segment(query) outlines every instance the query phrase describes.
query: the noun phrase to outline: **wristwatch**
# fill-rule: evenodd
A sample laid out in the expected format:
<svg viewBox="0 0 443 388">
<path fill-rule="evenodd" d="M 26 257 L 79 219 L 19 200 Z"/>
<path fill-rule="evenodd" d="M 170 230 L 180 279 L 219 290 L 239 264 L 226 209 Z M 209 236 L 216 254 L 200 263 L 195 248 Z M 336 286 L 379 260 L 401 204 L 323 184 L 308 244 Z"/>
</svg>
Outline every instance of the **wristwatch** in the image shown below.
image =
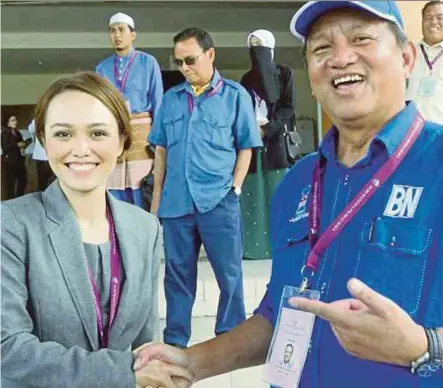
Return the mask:
<svg viewBox="0 0 443 388">
<path fill-rule="evenodd" d="M 425 328 L 425 332 L 427 337 L 428 343 L 428 347 L 427 351 L 411 363 L 411 372 L 421 377 L 430 377 L 435 373 L 443 369 L 443 341 L 441 335 L 437 329 L 431 329 Z"/>
<path fill-rule="evenodd" d="M 241 192 L 241 188 L 239 187 L 232 186 L 231 189 L 237 196 L 240 196 L 242 191 Z"/>
</svg>

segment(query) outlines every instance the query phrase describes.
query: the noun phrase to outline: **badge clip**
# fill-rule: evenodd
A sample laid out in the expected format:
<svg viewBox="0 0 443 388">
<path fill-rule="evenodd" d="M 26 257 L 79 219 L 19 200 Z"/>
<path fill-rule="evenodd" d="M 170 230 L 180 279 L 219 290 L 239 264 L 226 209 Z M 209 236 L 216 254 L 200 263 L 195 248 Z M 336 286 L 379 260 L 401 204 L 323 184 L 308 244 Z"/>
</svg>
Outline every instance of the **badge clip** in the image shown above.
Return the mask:
<svg viewBox="0 0 443 388">
<path fill-rule="evenodd" d="M 304 265 L 301 270 L 301 274 L 303 279 L 301 283 L 299 288 L 300 290 L 300 294 L 302 294 L 307 290 L 310 288 L 309 279 L 309 277 L 313 277 L 314 273 L 314 271 L 310 268 L 305 265 Z M 305 274 L 305 270 L 307 270 L 307 268 L 311 272 L 309 276 Z"/>
</svg>

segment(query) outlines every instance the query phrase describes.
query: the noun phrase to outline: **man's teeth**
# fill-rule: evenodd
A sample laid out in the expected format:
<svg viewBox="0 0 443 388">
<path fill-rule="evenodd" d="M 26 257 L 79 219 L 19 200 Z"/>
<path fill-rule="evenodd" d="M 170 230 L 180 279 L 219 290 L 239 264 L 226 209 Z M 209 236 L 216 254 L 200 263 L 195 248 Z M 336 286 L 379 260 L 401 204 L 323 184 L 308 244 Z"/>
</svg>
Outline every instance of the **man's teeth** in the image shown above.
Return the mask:
<svg viewBox="0 0 443 388">
<path fill-rule="evenodd" d="M 345 83 L 363 81 L 363 77 L 362 77 L 358 75 L 350 75 L 352 76 L 348 76 L 336 79 L 335 81 L 334 79 L 334 86 L 336 86 L 336 87 L 343 83 Z"/>
<path fill-rule="evenodd" d="M 75 171 L 88 171 L 92 169 L 97 165 L 93 164 L 85 164 L 81 165 L 77 164 L 71 164 L 70 163 L 69 168 Z"/>
</svg>

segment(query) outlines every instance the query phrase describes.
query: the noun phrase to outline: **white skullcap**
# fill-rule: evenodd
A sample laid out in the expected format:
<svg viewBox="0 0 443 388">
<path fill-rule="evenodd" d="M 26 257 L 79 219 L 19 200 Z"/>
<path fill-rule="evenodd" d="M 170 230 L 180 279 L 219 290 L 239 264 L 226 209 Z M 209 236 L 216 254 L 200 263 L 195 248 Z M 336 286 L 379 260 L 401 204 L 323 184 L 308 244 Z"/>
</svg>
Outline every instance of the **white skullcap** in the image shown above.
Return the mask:
<svg viewBox="0 0 443 388">
<path fill-rule="evenodd" d="M 266 48 L 274 49 L 275 47 L 275 38 L 272 32 L 268 30 L 260 29 L 253 31 L 247 38 L 247 44 L 249 48 L 250 46 L 250 38 L 253 36 L 257 38 L 261 41 L 263 47 L 268 47 Z"/>
<path fill-rule="evenodd" d="M 110 19 L 109 24 L 109 26 L 111 26 L 116 23 L 122 23 L 126 24 L 133 29 L 135 29 L 135 25 L 134 21 L 132 17 L 124 13 L 119 12 L 119 13 L 114 14 Z"/>
</svg>

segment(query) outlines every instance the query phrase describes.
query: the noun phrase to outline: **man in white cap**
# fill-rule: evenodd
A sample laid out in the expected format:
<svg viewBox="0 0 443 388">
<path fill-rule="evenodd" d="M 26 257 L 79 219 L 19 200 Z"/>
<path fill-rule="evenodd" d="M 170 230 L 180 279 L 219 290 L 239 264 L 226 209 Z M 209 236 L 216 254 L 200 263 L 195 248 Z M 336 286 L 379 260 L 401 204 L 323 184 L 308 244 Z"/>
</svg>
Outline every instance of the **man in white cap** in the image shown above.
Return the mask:
<svg viewBox="0 0 443 388">
<path fill-rule="evenodd" d="M 148 345 L 139 352 L 135 368 L 154 358 L 188 367 L 196 380 L 266 362 L 265 378 L 272 386 L 290 388 L 435 388 L 443 386 L 443 222 L 443 170 L 440 163 L 443 150 L 443 126 L 424 120 L 414 102 L 406 103 L 406 80 L 411 74 L 417 55 L 416 47 L 406 39 L 401 15 L 395 1 L 310 1 L 301 7 L 292 19 L 291 32 L 305 42 L 306 64 L 312 91 L 334 124 L 324 139 L 318 151 L 300 160 L 286 175 L 274 194 L 271 207 L 272 274 L 264 297 L 253 317 L 222 336 L 183 350 L 162 344 Z M 294 348 L 292 368 L 283 368 L 279 365 L 285 346 L 289 342 Z"/>
<path fill-rule="evenodd" d="M 137 50 L 132 46 L 136 38 L 135 24 L 133 18 L 123 13 L 117 13 L 109 20 L 109 34 L 111 43 L 115 51 L 114 55 L 104 60 L 97 66 L 96 71 L 119 89 L 126 101 L 130 112 L 134 139 L 132 147 L 119 160 L 113 173 L 108 182 L 108 187 L 113 195 L 122 200 L 143 207 L 142 196 L 140 190 L 141 180 L 152 171 L 153 156 L 148 152 L 146 140 L 150 131 L 152 122 L 161 103 L 163 92 L 163 86 L 160 68 L 157 61 L 152 55 Z"/>
<path fill-rule="evenodd" d="M 426 120 L 432 121 L 443 124 L 443 1 L 429 1 L 424 7 L 422 11 L 422 24 L 423 40 L 417 45 L 418 53 L 417 62 L 409 80 L 407 99 L 412 100 L 416 103 Z"/>
</svg>

